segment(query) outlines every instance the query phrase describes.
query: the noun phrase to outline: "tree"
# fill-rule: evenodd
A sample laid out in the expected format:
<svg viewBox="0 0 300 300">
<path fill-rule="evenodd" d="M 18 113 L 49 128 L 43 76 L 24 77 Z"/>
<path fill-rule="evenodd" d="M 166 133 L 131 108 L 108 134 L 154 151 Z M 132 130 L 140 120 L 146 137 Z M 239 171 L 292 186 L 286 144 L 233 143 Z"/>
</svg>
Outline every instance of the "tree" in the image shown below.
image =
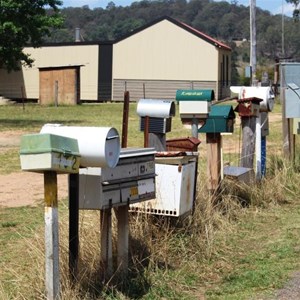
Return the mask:
<svg viewBox="0 0 300 300">
<path fill-rule="evenodd" d="M 299 21 L 300 11 L 298 7 L 298 6 L 300 2 L 300 0 L 286 0 L 287 3 L 291 3 L 294 7 L 293 15 L 294 21 Z"/>
<path fill-rule="evenodd" d="M 29 55 L 23 52 L 24 47 L 29 44 L 35 47 L 41 46 L 44 38 L 50 34 L 50 29 L 59 27 L 62 23 L 63 19 L 60 14 L 58 8 L 63 2 L 59 0 L 0 0 L 0 68 L 6 68 L 8 71 L 20 69 L 21 64 L 31 66 L 33 62 Z"/>
</svg>

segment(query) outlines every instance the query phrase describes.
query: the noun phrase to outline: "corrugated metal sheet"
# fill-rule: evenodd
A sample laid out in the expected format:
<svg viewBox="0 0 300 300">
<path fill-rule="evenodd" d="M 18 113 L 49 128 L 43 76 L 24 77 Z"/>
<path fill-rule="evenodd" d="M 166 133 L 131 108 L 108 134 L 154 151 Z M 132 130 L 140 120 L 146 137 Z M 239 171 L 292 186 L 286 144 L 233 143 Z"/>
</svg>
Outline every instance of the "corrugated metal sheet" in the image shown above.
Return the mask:
<svg viewBox="0 0 300 300">
<path fill-rule="evenodd" d="M 178 81 L 172 81 L 142 80 L 116 80 L 116 78 L 113 82 L 113 101 L 123 101 L 124 90 L 128 90 L 130 93 L 130 97 L 131 101 L 137 101 L 142 98 L 148 98 L 171 99 L 175 99 L 176 91 L 179 89 L 215 89 L 217 83 L 208 81 L 204 82 Z"/>
</svg>

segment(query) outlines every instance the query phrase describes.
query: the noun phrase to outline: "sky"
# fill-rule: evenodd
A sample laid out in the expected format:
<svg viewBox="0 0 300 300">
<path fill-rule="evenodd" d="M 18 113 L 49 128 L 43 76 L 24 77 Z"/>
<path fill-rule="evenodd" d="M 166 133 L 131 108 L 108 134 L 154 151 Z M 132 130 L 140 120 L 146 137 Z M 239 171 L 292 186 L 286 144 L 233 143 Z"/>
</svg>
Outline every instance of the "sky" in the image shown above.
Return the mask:
<svg viewBox="0 0 300 300">
<path fill-rule="evenodd" d="M 291 4 L 287 4 L 285 0 L 256 0 L 256 6 L 269 11 L 273 14 L 282 14 L 282 4 L 283 6 L 283 14 L 290 16 L 292 15 L 293 7 Z M 90 9 L 98 7 L 106 8 L 107 4 L 112 1 L 110 0 L 63 0 L 63 7 L 81 7 L 85 5 L 88 5 Z M 134 2 L 139 0 L 111 0 L 118 6 L 127 6 Z M 250 0 L 237 0 L 239 5 L 249 6 Z M 223 1 L 225 0 L 215 0 L 215 2 Z M 230 0 L 226 2 L 231 2 Z"/>
</svg>

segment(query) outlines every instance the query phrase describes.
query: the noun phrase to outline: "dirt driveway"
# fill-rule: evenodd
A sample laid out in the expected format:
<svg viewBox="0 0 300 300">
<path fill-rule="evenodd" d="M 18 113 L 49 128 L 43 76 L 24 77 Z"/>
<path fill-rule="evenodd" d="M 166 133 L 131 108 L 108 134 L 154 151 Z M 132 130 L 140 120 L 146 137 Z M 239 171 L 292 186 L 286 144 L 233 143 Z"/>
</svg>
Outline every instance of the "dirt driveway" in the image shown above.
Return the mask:
<svg viewBox="0 0 300 300">
<path fill-rule="evenodd" d="M 44 195 L 43 174 L 28 172 L 20 172 L 12 173 L 8 175 L 0 175 L 0 206 L 11 207 L 30 205 L 35 205 L 40 200 L 44 200 Z M 15 147 L 19 147 L 21 136 L 25 133 L 21 131 L 5 131 L 0 133 L 0 152 L 6 152 Z M 58 200 L 67 197 L 68 193 L 68 175 L 58 175 Z"/>
</svg>

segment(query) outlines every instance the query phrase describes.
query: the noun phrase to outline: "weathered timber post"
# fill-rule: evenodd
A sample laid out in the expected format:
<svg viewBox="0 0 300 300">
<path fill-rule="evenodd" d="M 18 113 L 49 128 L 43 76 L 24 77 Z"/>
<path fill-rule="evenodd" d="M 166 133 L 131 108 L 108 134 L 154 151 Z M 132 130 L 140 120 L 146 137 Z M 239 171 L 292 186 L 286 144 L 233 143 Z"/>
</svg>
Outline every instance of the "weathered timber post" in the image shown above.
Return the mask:
<svg viewBox="0 0 300 300">
<path fill-rule="evenodd" d="M 242 133 L 242 144 L 241 161 L 240 163 L 241 167 L 252 168 L 253 168 L 254 162 L 255 153 L 256 123 L 256 117 L 241 117 Z"/>
<path fill-rule="evenodd" d="M 57 186 L 57 175 L 55 171 L 44 171 L 44 188 L 45 210 L 45 262 L 46 272 L 45 276 L 46 286 L 46 295 L 47 299 L 52 300 L 59 299 L 60 285 L 59 280 L 59 248 L 58 213 Z"/>
<path fill-rule="evenodd" d="M 101 209 L 100 212 L 100 224 L 101 238 L 100 236 L 101 242 L 100 240 L 101 246 L 101 254 L 102 276 L 102 280 L 105 281 L 112 275 L 113 269 L 112 247 L 112 213 L 111 208 L 107 208 L 109 209 Z"/>
<path fill-rule="evenodd" d="M 206 135 L 207 151 L 207 172 L 208 182 L 207 186 L 209 191 L 213 193 L 217 191 L 219 187 L 221 179 L 221 152 L 222 138 L 220 133 L 207 133 Z"/>
<path fill-rule="evenodd" d="M 127 272 L 128 268 L 128 260 L 129 238 L 129 220 L 128 215 L 129 205 L 123 205 L 125 206 L 120 206 L 116 208 L 115 207 L 115 212 L 117 220 L 117 263 L 118 269 L 122 272 Z"/>
</svg>

